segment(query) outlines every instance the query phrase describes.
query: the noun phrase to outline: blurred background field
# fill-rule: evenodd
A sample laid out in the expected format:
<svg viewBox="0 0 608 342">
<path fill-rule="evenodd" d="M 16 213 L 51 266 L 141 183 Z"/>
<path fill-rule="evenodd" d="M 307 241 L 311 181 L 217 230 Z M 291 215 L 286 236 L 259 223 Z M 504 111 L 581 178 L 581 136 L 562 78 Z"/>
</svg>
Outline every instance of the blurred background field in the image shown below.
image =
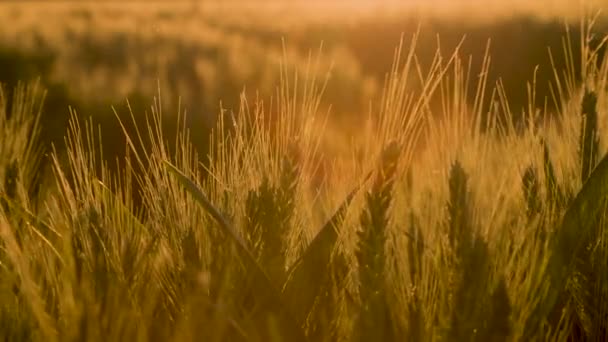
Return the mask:
<svg viewBox="0 0 608 342">
<path fill-rule="evenodd" d="M 318 62 L 313 74 L 321 85 L 328 76 L 321 109 L 325 111 L 331 106 L 331 119 L 327 129 L 333 135 L 326 153 L 337 153 L 344 149 L 363 120 L 376 111 L 385 76 L 390 69 L 401 35 L 408 37 L 421 28 L 416 54 L 422 66 L 430 66 L 439 45 L 443 54 L 450 53 L 462 39 L 461 57 L 471 56 L 473 79 L 480 72 L 488 41 L 491 63 L 488 86 L 492 87 L 500 77 L 516 118 L 527 103 L 526 81 L 531 80 L 537 65 L 538 103 L 551 94 L 547 83 L 554 78 L 547 47 L 552 48 L 558 68 L 567 66 L 562 52 L 566 24 L 570 25 L 572 36 L 578 38 L 580 15 L 592 8 L 601 8 L 601 2 L 583 7 L 573 1 L 530 2 L 476 1 L 414 1 L 402 3 L 365 1 L 339 2 L 280 1 L 76 2 L 35 1 L 19 2 L 0 2 L 0 81 L 9 85 L 40 77 L 49 91 L 43 118 L 43 140 L 56 143 L 64 136 L 70 105 L 82 117 L 94 116 L 104 127 L 104 147 L 109 155 L 117 153 L 124 142 L 114 136 L 117 127 L 112 112 L 112 105 L 120 113 L 128 112 L 126 99 L 139 118 L 150 105 L 154 96 L 161 92 L 165 113 L 177 113 L 179 105 L 188 112 L 188 122 L 197 132 L 192 139 L 204 150 L 208 134 L 222 108 L 229 111 L 237 107 L 242 91 L 249 98 L 271 99 L 280 80 L 280 64 L 285 61 L 289 70 L 298 70 L 303 76 L 308 61 Z M 580 66 L 580 56 L 574 55 L 573 66 Z M 601 22 L 594 27 L 600 31 L 607 27 Z M 439 113 L 439 102 L 433 108 Z M 476 82 L 469 82 L 472 90 Z"/>
</svg>

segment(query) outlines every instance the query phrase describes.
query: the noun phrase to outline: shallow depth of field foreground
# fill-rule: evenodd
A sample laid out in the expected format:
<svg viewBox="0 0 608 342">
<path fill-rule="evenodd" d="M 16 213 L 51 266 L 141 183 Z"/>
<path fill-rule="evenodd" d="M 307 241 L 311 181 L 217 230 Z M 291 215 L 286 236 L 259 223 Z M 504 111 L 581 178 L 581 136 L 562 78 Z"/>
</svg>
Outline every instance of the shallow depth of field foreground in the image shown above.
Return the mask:
<svg viewBox="0 0 608 342">
<path fill-rule="evenodd" d="M 536 103 L 534 74 L 526 85 L 531 101 L 523 108 L 511 108 L 504 88 L 469 70 L 468 58 L 456 49 L 439 53 L 423 68 L 416 56 L 417 35 L 406 35 L 396 50 L 395 59 L 375 108 L 341 154 L 324 154 L 329 132 L 323 130 L 330 115 L 321 109 L 324 81 L 314 77 L 315 57 L 310 58 L 307 73 L 296 74 L 284 67 L 272 101 L 256 101 L 243 95 L 238 109 L 220 114 L 210 137 L 208 153 L 198 153 L 191 140 L 198 128 L 188 125 L 188 112 L 175 105 L 175 116 L 164 113 L 162 91 L 145 113 L 114 114 L 127 157 L 109 160 L 99 153 L 105 143 L 95 122 L 81 118 L 74 110 L 63 146 L 46 147 L 35 137 L 43 129 L 37 120 L 45 114 L 44 89 L 35 83 L 4 90 L 0 95 L 0 336 L 5 341 L 564 341 L 605 341 L 608 337 L 608 65 L 602 36 L 590 47 L 591 19 L 582 23 L 582 36 L 564 36 L 564 50 L 551 53 L 580 57 L 581 65 L 552 66 L 556 77 L 545 103 Z M 486 56 L 483 68 L 489 68 L 492 56 Z M 178 130 L 167 137 L 165 126 Z"/>
</svg>

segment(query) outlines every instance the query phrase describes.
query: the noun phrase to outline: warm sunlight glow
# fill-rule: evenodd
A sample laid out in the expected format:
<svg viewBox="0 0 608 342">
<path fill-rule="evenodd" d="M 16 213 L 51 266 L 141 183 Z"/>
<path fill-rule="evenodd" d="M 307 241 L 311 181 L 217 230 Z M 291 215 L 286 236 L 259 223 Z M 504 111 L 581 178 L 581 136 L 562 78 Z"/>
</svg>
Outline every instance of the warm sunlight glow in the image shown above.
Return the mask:
<svg viewBox="0 0 608 342">
<path fill-rule="evenodd" d="M 608 0 L 21 0 L 0 0 L 0 341 L 228 341 L 240 342 L 387 341 L 608 341 L 608 21 Z"/>
</svg>

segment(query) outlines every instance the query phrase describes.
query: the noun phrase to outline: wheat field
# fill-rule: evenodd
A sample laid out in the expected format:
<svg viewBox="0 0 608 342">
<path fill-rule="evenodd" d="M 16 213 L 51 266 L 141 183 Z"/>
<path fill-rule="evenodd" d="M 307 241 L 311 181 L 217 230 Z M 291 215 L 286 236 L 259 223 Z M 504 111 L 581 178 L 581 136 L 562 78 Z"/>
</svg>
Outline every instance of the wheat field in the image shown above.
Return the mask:
<svg viewBox="0 0 608 342">
<path fill-rule="evenodd" d="M 602 14 L 585 16 L 563 36 L 562 50 L 548 52 L 547 75 L 532 72 L 522 86 L 525 101 L 510 101 L 510 84 L 491 78 L 492 52 L 481 47 L 479 70 L 474 70 L 464 42 L 433 47 L 432 59 L 422 60 L 419 51 L 427 49 L 423 26 L 397 40 L 382 82 L 348 61 L 348 49 L 335 49 L 341 58 L 329 58 L 323 53 L 300 53 L 297 48 L 267 35 L 275 50 L 243 40 L 235 45 L 212 29 L 217 23 L 183 37 L 226 45 L 219 52 L 243 43 L 242 50 L 226 54 L 215 63 L 235 63 L 235 68 L 272 73 L 265 81 L 252 81 L 260 90 L 245 88 L 231 75 L 220 88 L 211 79 L 209 88 L 169 87 L 160 80 L 146 79 L 144 51 L 116 73 L 99 72 L 100 78 L 123 77 L 113 81 L 78 80 L 69 67 L 85 67 L 85 62 L 57 62 L 49 79 L 27 80 L 28 72 L 14 74 L 17 84 L 0 91 L 0 336 L 7 341 L 602 341 L 608 336 L 608 201 L 608 57 L 603 53 L 607 38 L 596 30 Z M 52 76 L 75 85 L 61 102 L 97 96 L 110 83 L 109 97 L 127 97 L 141 86 L 156 94 L 145 106 L 106 107 L 104 117 L 85 115 L 77 105 L 68 108 L 67 129 L 49 143 L 49 114 L 54 111 Z M 77 57 L 56 39 L 74 39 L 48 29 L 36 44 Z M 1 40 L 27 45 L 16 24 Z M 339 131 L 340 118 L 358 116 L 349 135 Z M 235 14 L 220 23 L 237 33 L 242 18 Z M 188 106 L 197 103 L 215 114 L 203 120 Z M 231 67 L 206 65 L 199 74 L 223 72 Z M 333 59 L 335 75 L 351 75 L 336 84 L 328 74 Z M 261 19 L 256 27 L 289 25 Z M 99 121 L 113 121 L 111 139 Z M 217 89 L 216 93 L 200 100 L 200 89 Z M 173 64 L 156 61 L 159 70 L 170 70 Z M 319 17 L 303 13 L 302 25 Z M 122 153 L 106 155 L 108 144 Z M 331 101 L 346 102 L 333 112 Z M 224 91 L 232 99 L 220 105 Z M 342 134 L 337 148 L 331 138 Z M 172 26 L 178 35 L 184 26 Z"/>
</svg>

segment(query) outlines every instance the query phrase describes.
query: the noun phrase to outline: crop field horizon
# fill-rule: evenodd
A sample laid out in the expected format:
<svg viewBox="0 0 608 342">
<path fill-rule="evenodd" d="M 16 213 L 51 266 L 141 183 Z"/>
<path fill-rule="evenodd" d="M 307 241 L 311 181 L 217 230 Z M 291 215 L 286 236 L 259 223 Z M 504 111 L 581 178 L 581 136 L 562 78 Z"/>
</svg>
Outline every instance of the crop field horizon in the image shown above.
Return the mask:
<svg viewBox="0 0 608 342">
<path fill-rule="evenodd" d="M 608 334 L 608 18 L 601 10 L 604 2 L 413 1 L 406 5 L 391 1 L 235 1 L 82 2 L 58 1 L 0 2 L 0 100 L 0 340 L 19 341 L 606 341 Z"/>
</svg>

